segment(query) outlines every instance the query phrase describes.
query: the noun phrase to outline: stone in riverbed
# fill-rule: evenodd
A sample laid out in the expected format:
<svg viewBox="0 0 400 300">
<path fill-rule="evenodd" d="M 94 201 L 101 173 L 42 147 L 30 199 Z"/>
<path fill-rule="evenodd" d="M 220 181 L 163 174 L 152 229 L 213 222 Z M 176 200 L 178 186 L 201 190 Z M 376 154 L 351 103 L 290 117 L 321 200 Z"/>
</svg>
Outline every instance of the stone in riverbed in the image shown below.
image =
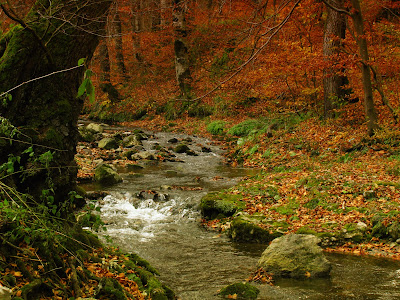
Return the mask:
<svg viewBox="0 0 400 300">
<path fill-rule="evenodd" d="M 176 146 L 174 150 L 177 153 L 185 153 L 191 149 L 185 144 L 180 144 Z"/>
<path fill-rule="evenodd" d="M 279 232 L 272 233 L 267 229 L 262 228 L 258 225 L 259 221 L 255 217 L 247 216 L 242 215 L 242 216 L 237 217 L 231 222 L 229 230 L 229 235 L 233 241 L 240 242 L 257 243 L 264 244 L 268 243 L 283 234 L 277 233 Z"/>
<path fill-rule="evenodd" d="M 95 172 L 95 177 L 94 175 L 95 181 L 96 181 L 103 185 L 112 185 L 123 181 L 122 180 L 121 176 L 113 169 L 113 167 L 107 164 L 101 164 L 96 167 Z"/>
<path fill-rule="evenodd" d="M 331 265 L 324 255 L 320 246 L 318 246 L 319 239 L 313 235 L 299 234 L 289 234 L 275 239 L 266 249 L 263 253 L 257 265 L 262 268 L 267 272 L 277 277 L 305 278 L 328 277 L 331 270 Z"/>
<path fill-rule="evenodd" d="M 250 300 L 257 299 L 257 297 L 259 293 L 259 289 L 253 286 L 248 283 L 235 283 L 227 286 L 222 289 L 221 290 L 218 294 L 223 297 L 225 298 L 232 299 L 237 299 Z"/>
<path fill-rule="evenodd" d="M 131 155 L 132 159 L 137 160 L 154 160 L 156 159 L 153 153 L 152 153 L 148 151 L 144 151 Z"/>
<path fill-rule="evenodd" d="M 124 147 L 129 148 L 136 146 L 142 146 L 142 143 L 140 139 L 139 139 L 137 135 L 130 135 L 124 138 L 123 137 L 122 143 Z"/>
<path fill-rule="evenodd" d="M 101 124 L 91 123 L 86 126 L 86 130 L 94 134 L 101 133 L 103 133 L 104 129 L 104 128 Z"/>
<path fill-rule="evenodd" d="M 104 138 L 98 142 L 98 148 L 107 150 L 116 149 L 119 147 L 118 144 L 117 140 L 113 138 Z"/>
</svg>

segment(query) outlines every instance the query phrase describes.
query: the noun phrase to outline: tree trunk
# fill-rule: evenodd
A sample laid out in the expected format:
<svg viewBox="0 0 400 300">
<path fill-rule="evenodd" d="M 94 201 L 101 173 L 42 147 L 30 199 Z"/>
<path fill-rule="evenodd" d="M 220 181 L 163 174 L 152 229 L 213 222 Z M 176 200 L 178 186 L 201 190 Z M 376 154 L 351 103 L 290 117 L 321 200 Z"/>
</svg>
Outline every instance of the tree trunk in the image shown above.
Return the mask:
<svg viewBox="0 0 400 300">
<path fill-rule="evenodd" d="M 359 50 L 359 54 L 361 59 L 361 65 L 362 77 L 364 93 L 364 103 L 367 125 L 369 135 L 372 136 L 378 127 L 377 123 L 378 119 L 374 104 L 373 97 L 373 91 L 371 77 L 371 73 L 369 63 L 370 62 L 366 38 L 365 39 L 364 23 L 359 0 L 351 0 L 352 5 L 354 9 L 352 16 L 353 21 L 356 35 L 356 39 Z"/>
<path fill-rule="evenodd" d="M 127 72 L 124 59 L 123 52 L 122 28 L 122 25 L 118 10 L 116 10 L 115 15 L 114 22 L 115 32 L 116 38 L 115 36 L 116 54 L 116 60 L 118 71 L 122 76 L 125 81 L 127 78 Z"/>
<path fill-rule="evenodd" d="M 84 100 L 76 97 L 78 89 L 83 79 L 84 69 L 83 67 L 60 73 L 22 85 L 8 93 L 13 97 L 7 104 L 0 106 L 0 115 L 6 118 L 19 129 L 20 135 L 13 137 L 21 141 L 14 141 L 11 146 L 9 141 L 3 142 L 7 137 L 2 126 L 0 133 L 0 164 L 6 162 L 9 155 L 21 156 L 20 164 L 21 172 L 14 173 L 7 177 L 10 183 L 20 192 L 32 195 L 36 201 L 43 201 L 42 190 L 47 189 L 54 191 L 55 203 L 60 205 L 68 200 L 68 193 L 76 188 L 77 169 L 74 156 L 79 134 L 77 128 L 77 122 Z M 112 1 L 103 0 L 67 1 L 57 0 L 38 0 L 25 20 L 28 26 L 14 26 L 0 44 L 4 45 L 4 51 L 0 51 L 0 94 L 30 80 L 57 71 L 77 66 L 78 59 L 85 58 L 90 61 L 99 41 L 99 36 L 103 34 L 106 16 Z M 41 159 L 33 160 L 26 154 L 22 153 L 31 144 L 35 154 L 39 155 L 50 151 L 52 155 L 42 155 Z M 53 14 L 47 17 L 48 12 Z"/>
<path fill-rule="evenodd" d="M 135 13 L 131 20 L 131 25 L 133 28 L 132 43 L 132 47 L 133 55 L 137 61 L 141 64 L 145 61 L 144 60 L 140 50 L 140 32 L 142 31 L 141 24 L 140 8 L 140 4 L 139 0 L 136 0 L 132 2 L 132 10 L 137 13 Z"/>
<path fill-rule="evenodd" d="M 160 24 L 161 28 L 165 28 L 163 27 L 167 26 L 167 22 L 166 13 L 168 2 L 167 0 L 160 0 Z"/>
<path fill-rule="evenodd" d="M 175 55 L 175 63 L 176 77 L 183 99 L 190 99 L 192 86 L 191 88 L 192 79 L 190 70 L 189 65 L 189 58 L 188 49 L 186 43 L 186 39 L 187 33 L 185 15 L 185 3 L 181 0 L 174 0 L 173 19 L 173 24 L 175 35 L 174 47 Z"/>
<path fill-rule="evenodd" d="M 100 69 L 101 73 L 100 74 L 100 78 L 101 84 L 110 83 L 110 62 L 108 48 L 107 43 L 107 39 L 104 39 L 100 45 L 99 47 L 100 65 Z"/>
<path fill-rule="evenodd" d="M 348 81 L 347 77 L 338 74 L 341 70 L 334 66 L 339 57 L 341 44 L 341 40 L 345 38 L 346 22 L 345 15 L 327 6 L 327 16 L 324 34 L 323 50 L 323 54 L 326 60 L 330 62 L 330 67 L 324 69 L 324 77 L 323 81 L 324 93 L 324 113 L 325 117 L 333 117 L 333 110 L 337 105 L 337 100 L 342 99 L 346 96 L 346 92 L 343 87 Z M 336 3 L 332 4 L 339 9 L 343 9 L 344 4 L 344 0 L 336 0 Z"/>
</svg>

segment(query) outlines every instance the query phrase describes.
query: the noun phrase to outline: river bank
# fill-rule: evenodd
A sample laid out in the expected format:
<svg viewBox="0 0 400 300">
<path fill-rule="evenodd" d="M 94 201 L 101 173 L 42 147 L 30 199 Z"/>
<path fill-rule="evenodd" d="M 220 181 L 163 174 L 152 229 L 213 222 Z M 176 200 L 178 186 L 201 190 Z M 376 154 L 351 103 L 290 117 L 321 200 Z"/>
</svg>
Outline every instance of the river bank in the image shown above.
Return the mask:
<svg viewBox="0 0 400 300">
<path fill-rule="evenodd" d="M 309 224 L 315 224 L 315 226 L 322 225 L 318 222 L 328 221 L 331 227 L 327 229 L 333 228 L 338 228 L 338 230 L 333 231 L 339 233 L 335 237 L 333 233 L 328 235 L 330 242 L 334 241 L 336 243 L 332 243 L 328 246 L 332 246 L 330 248 L 326 248 L 327 251 L 333 251 L 350 252 L 354 254 L 366 254 L 366 251 L 357 251 L 357 248 L 354 248 L 354 242 L 357 242 L 353 239 L 360 239 L 361 237 L 362 242 L 359 241 L 356 245 L 356 247 L 362 247 L 366 249 L 371 249 L 367 252 L 376 256 L 388 255 L 392 255 L 392 257 L 395 257 L 397 244 L 395 241 L 389 241 L 389 243 L 384 243 L 383 240 L 376 240 L 376 238 L 371 238 L 370 240 L 366 240 L 371 231 L 368 229 L 363 231 L 364 236 L 359 232 L 354 236 L 354 230 L 347 230 L 351 227 L 346 227 L 346 224 L 355 224 L 361 227 L 361 226 L 365 229 L 364 223 L 368 226 L 367 223 L 368 222 L 364 215 L 359 215 L 360 212 L 356 213 L 351 210 L 346 211 L 346 210 L 336 212 L 336 214 L 334 213 L 328 214 L 328 216 L 335 216 L 339 219 L 333 219 L 330 223 L 326 216 L 320 215 L 316 217 L 318 218 L 307 217 L 308 213 L 298 214 L 302 211 L 301 208 L 301 202 L 299 206 L 293 201 L 291 205 L 292 206 L 288 206 L 284 199 L 281 200 L 282 196 L 286 198 L 286 194 L 282 193 L 280 188 L 286 188 L 290 187 L 289 183 L 293 184 L 292 189 L 287 191 L 293 191 L 293 193 L 302 188 L 302 187 L 294 184 L 301 178 L 297 178 L 302 174 L 306 174 L 307 168 L 303 168 L 301 173 L 298 169 L 290 167 L 292 163 L 294 167 L 299 166 L 294 162 L 300 163 L 298 164 L 304 163 L 304 160 L 299 159 L 295 161 L 296 156 L 290 154 L 287 156 L 285 156 L 283 162 L 285 162 L 284 166 L 289 171 L 285 172 L 281 171 L 284 169 L 281 164 L 281 169 L 275 169 L 275 167 L 279 166 L 278 162 L 283 163 L 278 159 L 275 161 L 271 162 L 270 166 L 271 170 L 267 170 L 265 167 L 263 172 L 256 172 L 258 173 L 253 175 L 249 174 L 241 181 L 232 187 L 232 185 L 235 183 L 231 182 L 225 187 L 221 186 L 214 186 L 211 190 L 205 189 L 201 185 L 204 183 L 208 184 L 209 183 L 215 182 L 219 183 L 224 181 L 224 176 L 219 176 L 212 172 L 207 176 L 196 176 L 193 174 L 188 176 L 184 175 L 188 168 L 188 164 L 180 163 L 179 160 L 185 160 L 182 158 L 200 158 L 200 160 L 205 159 L 206 155 L 213 156 L 213 155 L 208 154 L 214 151 L 215 155 L 214 156 L 222 154 L 222 152 L 217 152 L 216 148 L 207 150 L 213 150 L 210 152 L 201 152 L 202 147 L 209 148 L 213 148 L 211 141 L 211 146 L 203 142 L 201 143 L 194 142 L 193 140 L 187 140 L 188 136 L 184 134 L 182 138 L 178 133 L 174 138 L 174 133 L 170 133 L 168 139 L 176 138 L 175 143 L 168 143 L 167 137 L 164 137 L 164 143 L 159 143 L 159 137 L 154 136 L 150 135 L 150 141 L 147 140 L 145 143 L 152 146 L 156 145 L 162 147 L 151 148 L 154 154 L 161 150 L 164 146 L 169 144 L 170 149 L 166 149 L 170 152 L 168 153 L 175 155 L 174 161 L 166 162 L 168 164 L 177 165 L 181 165 L 181 173 L 175 170 L 171 170 L 171 165 L 167 168 L 160 167 L 160 163 L 162 166 L 165 162 L 166 155 L 158 155 L 160 156 L 154 155 L 156 159 L 148 160 L 141 158 L 136 157 L 133 161 L 125 159 L 122 154 L 121 162 L 118 162 L 118 160 L 109 159 L 111 152 L 111 158 L 114 155 L 121 155 L 125 150 L 120 149 L 110 150 L 112 151 L 106 150 L 98 150 L 96 147 L 91 150 L 92 154 L 99 155 L 95 153 L 104 153 L 97 157 L 94 158 L 98 159 L 102 156 L 108 159 L 105 160 L 111 162 L 115 161 L 117 166 L 120 165 L 121 168 L 120 171 L 127 167 L 127 161 L 129 161 L 128 165 L 133 163 L 134 165 L 139 164 L 139 165 L 144 163 L 144 168 L 149 168 L 144 171 L 134 171 L 130 173 L 125 171 L 122 171 L 126 173 L 121 175 L 125 176 L 125 184 L 120 184 L 108 189 L 115 193 L 121 193 L 121 189 L 126 190 L 125 186 L 128 181 L 130 186 L 133 182 L 145 182 L 145 188 L 137 186 L 135 188 L 131 187 L 129 189 L 133 191 L 140 191 L 140 189 L 146 190 L 148 186 L 152 192 L 154 189 L 159 188 L 163 181 L 168 178 L 172 181 L 169 182 L 182 182 L 174 186 L 170 184 L 163 185 L 168 194 L 174 194 L 178 191 L 184 191 L 189 193 L 192 192 L 200 192 L 203 196 L 206 192 L 213 191 L 220 191 L 222 190 L 221 194 L 231 195 L 229 196 L 235 195 L 234 199 L 240 198 L 239 203 L 246 205 L 237 205 L 238 209 L 237 212 L 239 212 L 243 215 L 244 214 L 248 216 L 257 216 L 257 219 L 260 219 L 260 216 L 263 216 L 263 219 L 268 221 L 266 222 L 258 222 L 257 226 L 264 229 L 277 231 L 281 233 L 285 233 L 284 231 L 285 227 L 288 231 L 293 227 L 288 226 L 289 222 L 292 222 L 292 224 L 296 224 L 296 220 L 297 221 L 301 222 L 293 216 L 293 215 L 304 218 L 302 222 L 304 222 L 304 219 L 309 220 L 313 220 L 313 222 L 305 223 L 304 224 L 308 225 L 307 230 L 301 229 L 305 233 L 309 233 L 317 235 L 324 231 L 313 231 L 309 226 Z M 112 220 L 113 216 L 117 219 L 125 220 L 126 215 L 130 217 L 119 226 L 115 220 L 110 222 L 112 231 L 111 232 L 117 244 L 123 245 L 124 249 L 134 249 L 129 247 L 134 244 L 140 248 L 141 246 L 146 244 L 146 238 L 140 241 L 140 238 L 144 238 L 139 236 L 139 240 L 133 239 L 128 235 L 132 236 L 136 235 L 131 233 L 140 232 L 140 230 L 136 230 L 143 225 L 143 221 L 140 219 L 141 225 L 138 226 L 137 221 L 133 222 L 136 223 L 133 227 L 129 225 L 128 228 L 133 228 L 134 230 L 130 230 L 130 234 L 121 234 L 121 229 L 123 228 L 127 229 L 126 225 L 131 223 L 129 220 L 138 220 L 132 217 L 131 213 L 134 212 L 138 213 L 137 209 L 147 209 L 151 211 L 155 215 L 159 214 L 159 213 L 163 214 L 168 211 L 184 211 L 185 209 L 192 208 L 196 205 L 193 204 L 181 206 L 174 206 L 175 204 L 167 201 L 164 207 L 155 201 L 148 203 L 151 206 L 142 207 L 138 207 L 136 200 L 137 196 L 133 193 L 130 195 L 123 194 L 123 199 L 117 199 L 113 198 L 110 206 L 110 203 L 107 204 L 108 206 L 107 210 L 109 215 L 107 216 L 110 217 L 110 215 Z M 218 244 L 223 244 L 226 242 L 230 245 L 229 239 L 225 239 L 224 235 L 220 235 L 220 233 L 229 232 L 228 230 L 231 226 L 232 221 L 232 217 L 221 218 L 219 215 L 219 218 L 215 220 L 206 220 L 202 223 L 209 228 L 216 231 L 216 233 L 212 233 L 207 239 L 210 241 L 218 241 L 217 245 Z M 143 255 L 149 255 L 150 259 L 151 262 L 155 261 L 157 266 L 157 264 L 165 265 L 167 260 L 171 260 L 171 253 L 176 252 L 175 248 L 171 248 L 172 250 L 163 251 L 159 252 L 155 251 L 153 254 L 149 254 L 152 250 L 149 251 L 149 247 L 154 249 L 154 246 L 144 246 L 143 250 Z M 183 263 L 182 265 L 176 265 L 172 267 L 162 270 L 168 274 L 175 273 L 172 277 L 174 278 L 164 278 L 162 279 L 168 281 L 172 284 L 176 284 L 175 280 L 183 275 L 179 273 L 179 269 L 180 270 L 184 269 L 188 267 L 187 263 Z M 189 155 L 186 153 L 177 154 L 174 150 L 179 143 L 176 142 L 181 142 L 183 141 L 190 146 L 187 147 L 196 149 L 195 153 L 197 156 L 193 155 Z M 241 267 L 243 271 L 243 266 L 255 265 L 250 258 L 248 253 L 252 253 L 250 257 L 253 256 L 253 260 L 260 254 L 260 250 L 256 251 L 252 250 L 249 252 L 246 250 L 242 252 L 244 250 L 240 250 L 240 253 L 247 253 L 244 256 L 244 263 Z M 167 213 L 164 220 L 159 224 L 148 224 L 150 228 L 157 228 L 159 229 L 166 224 L 175 223 L 177 219 L 177 215 L 173 215 L 172 219 L 175 221 L 164 221 L 170 218 Z M 307 180 L 302 184 L 304 185 L 309 183 L 312 185 L 311 187 L 307 187 L 303 189 L 303 193 L 300 195 L 306 200 L 310 200 L 306 197 L 308 196 L 310 189 L 314 192 L 316 191 L 312 189 L 313 183 L 306 175 Z M 164 237 L 158 242 L 161 242 L 167 240 L 171 234 L 171 229 L 173 233 L 174 232 L 179 232 L 181 227 L 173 227 L 177 224 L 174 224 L 174 226 L 170 227 L 169 226 L 170 230 L 164 231 L 166 235 L 160 234 Z M 377 272 L 383 272 L 381 271 L 377 271 L 376 267 L 381 264 L 376 265 L 376 264 L 367 260 L 367 263 L 374 267 L 368 268 L 364 264 L 362 268 L 369 269 L 370 274 L 374 274 Z M 190 216 L 186 220 L 184 217 L 185 223 L 190 219 L 189 224 L 192 224 L 192 225 L 185 225 L 185 227 L 190 227 L 191 229 L 194 221 L 195 225 L 199 216 L 194 213 L 194 214 Z M 271 207 L 264 211 L 263 209 L 266 205 L 265 204 L 269 200 L 274 201 L 275 206 Z M 294 295 L 293 288 L 296 284 L 291 282 L 289 290 L 286 290 L 287 295 Z M 349 267 L 349 269 L 354 270 L 355 273 L 353 275 L 349 275 L 349 279 L 350 278 L 361 271 L 357 267 Z M 122 202 L 124 204 L 124 209 L 118 211 L 121 213 L 115 215 L 116 208 L 120 206 Z M 343 261 L 347 261 L 347 258 L 341 258 L 335 262 L 337 266 L 342 265 Z M 339 287 L 342 283 L 339 282 L 338 284 L 331 287 L 333 293 L 337 293 L 338 285 Z M 182 239 L 187 238 L 187 234 L 179 235 L 175 236 L 178 241 Z M 381 276 L 383 281 L 391 280 L 390 277 L 395 275 L 389 273 L 387 279 L 385 276 Z M 183 297 L 182 299 L 197 299 L 195 298 L 189 298 L 194 296 L 189 292 L 189 294 L 184 294 L 185 296 L 192 295 L 187 298 Z M 358 295 L 361 291 L 360 289 L 357 293 L 357 288 L 353 289 L 352 293 Z M 80 151 L 87 152 L 86 146 L 77 149 Z M 205 248 L 210 247 L 212 250 L 211 244 L 205 244 L 200 248 Z M 232 251 L 233 255 L 237 257 L 237 250 L 229 250 L 229 252 Z M 182 257 L 177 253 L 176 261 L 182 260 Z M 212 171 L 212 168 L 206 166 L 205 172 Z M 197 233 L 192 233 L 188 236 L 198 236 L 199 232 L 195 231 Z M 230 153 L 235 153 L 236 156 L 238 153 L 233 147 Z M 238 241 L 237 245 L 243 245 L 247 244 L 242 241 Z M 192 284 L 193 289 L 193 282 L 189 282 L 194 279 L 192 279 L 183 285 L 188 285 Z M 238 159 L 238 157 L 234 158 L 236 157 L 230 156 L 231 161 L 234 161 Z M 266 218 L 266 212 L 272 213 L 271 217 Z M 196 198 L 196 200 L 192 203 L 199 203 L 201 198 Z M 201 286 L 198 286 L 196 291 L 198 294 L 201 290 Z M 82 155 L 80 158 L 78 153 L 78 159 L 85 159 L 85 155 L 81 154 Z M 246 271 L 247 274 L 251 273 L 251 268 L 247 268 Z M 153 178 L 152 184 L 147 181 L 149 178 Z M 274 218 L 275 222 L 270 222 L 268 218 Z M 189 248 L 191 251 L 185 250 L 185 252 L 191 253 L 193 250 L 193 248 Z M 325 184 L 328 185 L 332 183 L 332 181 L 326 181 Z M 219 265 L 220 271 L 224 269 L 223 265 Z M 241 279 L 246 278 L 245 274 L 241 274 Z M 187 293 L 188 291 L 182 290 L 177 291 L 183 293 Z M 389 294 L 397 291 L 394 290 L 390 291 L 391 290 L 389 287 Z M 391 188 L 389 188 L 394 194 L 391 194 L 395 196 L 395 191 Z M 346 265 L 352 265 L 351 259 Z M 244 164 L 249 164 L 251 161 L 247 160 Z M 294 176 L 296 180 L 290 179 L 290 176 Z M 322 188 L 318 185 L 316 185 L 317 189 L 318 190 Z M 352 216 L 358 216 L 362 219 L 357 219 Z M 377 281 L 376 284 L 378 285 L 383 282 Z M 336 163 L 340 163 L 342 164 L 345 162 L 336 161 Z M 312 165 L 310 164 L 309 168 L 311 172 Z M 84 165 L 81 170 L 90 170 L 84 168 Z M 146 233 L 153 233 L 154 235 L 154 230 L 151 231 Z M 253 249 L 253 246 L 249 246 L 248 249 Z M 331 196 L 336 194 L 328 192 Z M 240 147 L 241 151 L 246 147 Z M 280 181 L 276 181 L 277 177 L 279 177 Z M 233 205 L 238 204 L 234 200 Z M 258 209 L 258 211 L 254 211 L 254 207 Z M 156 247 L 162 247 L 158 243 Z M 195 268 L 188 272 L 194 272 Z M 341 181 L 339 176 L 338 185 Z M 320 169 L 315 169 L 314 172 L 316 172 Z M 193 241 L 188 244 L 195 244 Z M 263 206 L 258 205 L 263 202 Z M 129 205 L 129 210 L 125 205 Z M 196 231 L 196 226 L 192 228 Z M 325 229 L 325 225 L 320 227 Z M 332 156 L 331 158 L 334 162 L 335 161 Z M 348 195 L 348 193 L 343 193 L 344 195 Z M 297 227 L 297 230 L 303 227 Z M 226 257 L 220 259 L 220 261 L 226 258 Z M 269 145 L 270 148 L 273 148 L 273 146 Z M 335 226 L 336 222 L 340 223 Z M 287 195 L 295 195 L 289 193 Z M 342 209 L 341 205 L 339 208 L 337 209 Z M 343 227 L 339 227 L 339 226 L 343 224 Z M 212 281 L 216 281 L 215 277 Z M 274 166 L 273 162 L 277 163 Z M 238 249 L 243 249 L 240 246 Z M 388 290 L 385 290 L 386 295 Z M 255 160 L 251 162 L 254 164 Z M 262 181 L 267 179 L 269 181 Z M 312 214 L 311 214 L 311 216 L 317 216 Z M 147 226 L 145 224 L 142 228 Z M 325 232 L 330 232 L 327 230 L 325 230 Z M 214 295 L 215 291 L 218 289 L 214 289 Z M 176 244 L 176 239 L 175 242 L 171 242 Z M 354 262 L 358 265 L 357 261 Z M 248 157 L 252 157 L 250 154 Z M 324 172 L 327 172 L 325 168 Z M 89 172 L 83 172 L 84 174 Z M 307 203 L 305 200 L 303 203 Z M 197 210 L 191 210 L 194 212 Z M 384 251 L 388 249 L 390 251 Z M 201 277 L 204 275 L 198 275 Z M 316 294 L 316 291 L 312 292 Z M 293 160 L 288 159 L 289 157 Z M 279 299 L 278 295 L 277 298 L 275 299 Z M 241 144 L 237 146 L 242 146 Z M 346 213 L 348 215 L 346 218 Z M 259 253 L 255 255 L 254 253 Z M 199 261 L 195 259 L 198 263 Z M 349 201 L 346 203 L 350 203 Z M 348 271 L 347 269 L 344 271 Z M 342 230 L 345 229 L 346 231 Z M 153 237 L 149 238 L 152 239 Z M 248 145 L 245 146 L 248 147 Z M 337 157 L 334 158 L 337 159 Z M 380 187 L 380 185 L 377 186 Z M 224 273 L 224 271 L 221 272 Z M 279 295 L 282 296 L 282 294 Z M 189 149 L 192 150 L 194 149 Z M 161 151 L 164 152 L 166 151 Z M 195 169 L 198 167 L 194 168 Z M 315 205 L 318 206 L 320 205 Z M 266 246 L 261 246 L 264 247 Z M 180 248 L 183 249 L 185 248 Z M 387 271 L 382 271 L 385 272 Z"/>
</svg>

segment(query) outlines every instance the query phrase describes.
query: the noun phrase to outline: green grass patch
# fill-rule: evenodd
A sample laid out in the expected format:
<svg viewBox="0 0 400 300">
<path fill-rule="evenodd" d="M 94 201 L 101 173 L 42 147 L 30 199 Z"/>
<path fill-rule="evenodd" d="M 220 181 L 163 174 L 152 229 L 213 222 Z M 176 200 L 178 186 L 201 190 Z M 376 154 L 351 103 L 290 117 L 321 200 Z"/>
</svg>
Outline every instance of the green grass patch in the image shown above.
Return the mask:
<svg viewBox="0 0 400 300">
<path fill-rule="evenodd" d="M 222 135 L 225 133 L 226 123 L 226 122 L 221 120 L 217 120 L 212 122 L 207 125 L 206 130 L 210 133 L 214 135 Z"/>
</svg>

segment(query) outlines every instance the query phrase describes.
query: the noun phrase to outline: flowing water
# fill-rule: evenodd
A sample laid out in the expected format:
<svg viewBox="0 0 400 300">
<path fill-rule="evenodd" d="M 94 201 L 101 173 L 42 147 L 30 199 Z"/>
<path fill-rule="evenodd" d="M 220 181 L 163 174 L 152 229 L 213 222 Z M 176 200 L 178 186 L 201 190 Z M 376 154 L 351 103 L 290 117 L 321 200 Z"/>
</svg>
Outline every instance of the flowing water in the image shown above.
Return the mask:
<svg viewBox="0 0 400 300">
<path fill-rule="evenodd" d="M 125 181 L 106 190 L 111 193 L 100 202 L 102 219 L 107 223 L 107 231 L 100 235 L 107 235 L 123 250 L 136 253 L 149 261 L 160 273 L 160 279 L 175 291 L 179 298 L 184 300 L 205 299 L 218 299 L 216 294 L 219 289 L 231 283 L 244 281 L 255 269 L 258 260 L 266 245 L 233 243 L 224 235 L 207 231 L 199 226 L 200 215 L 197 208 L 201 197 L 208 192 L 218 190 L 232 186 L 243 176 L 254 174 L 255 170 L 232 168 L 222 165 L 221 149 L 204 139 L 192 137 L 193 141 L 190 146 L 199 156 L 177 155 L 183 162 L 166 162 L 149 165 L 140 171 L 141 175 L 132 177 L 123 169 L 119 170 L 124 176 Z M 400 264 L 389 260 L 357 257 L 331 254 L 327 256 L 333 266 L 331 279 L 324 279 L 300 281 L 286 279 L 276 282 L 276 286 L 256 285 L 261 291 L 259 299 L 400 299 Z M 173 137 L 184 140 L 185 135 L 159 133 L 144 143 L 146 149 L 151 149 L 154 144 L 168 145 L 167 141 Z M 137 200 L 136 194 L 143 190 L 154 190 L 169 196 L 157 201 L 150 199 Z M 84 185 L 87 190 L 101 189 L 94 185 Z M 211 152 L 201 152 L 202 145 L 210 148 Z M 173 186 L 172 190 L 162 190 L 160 186 Z"/>
</svg>

